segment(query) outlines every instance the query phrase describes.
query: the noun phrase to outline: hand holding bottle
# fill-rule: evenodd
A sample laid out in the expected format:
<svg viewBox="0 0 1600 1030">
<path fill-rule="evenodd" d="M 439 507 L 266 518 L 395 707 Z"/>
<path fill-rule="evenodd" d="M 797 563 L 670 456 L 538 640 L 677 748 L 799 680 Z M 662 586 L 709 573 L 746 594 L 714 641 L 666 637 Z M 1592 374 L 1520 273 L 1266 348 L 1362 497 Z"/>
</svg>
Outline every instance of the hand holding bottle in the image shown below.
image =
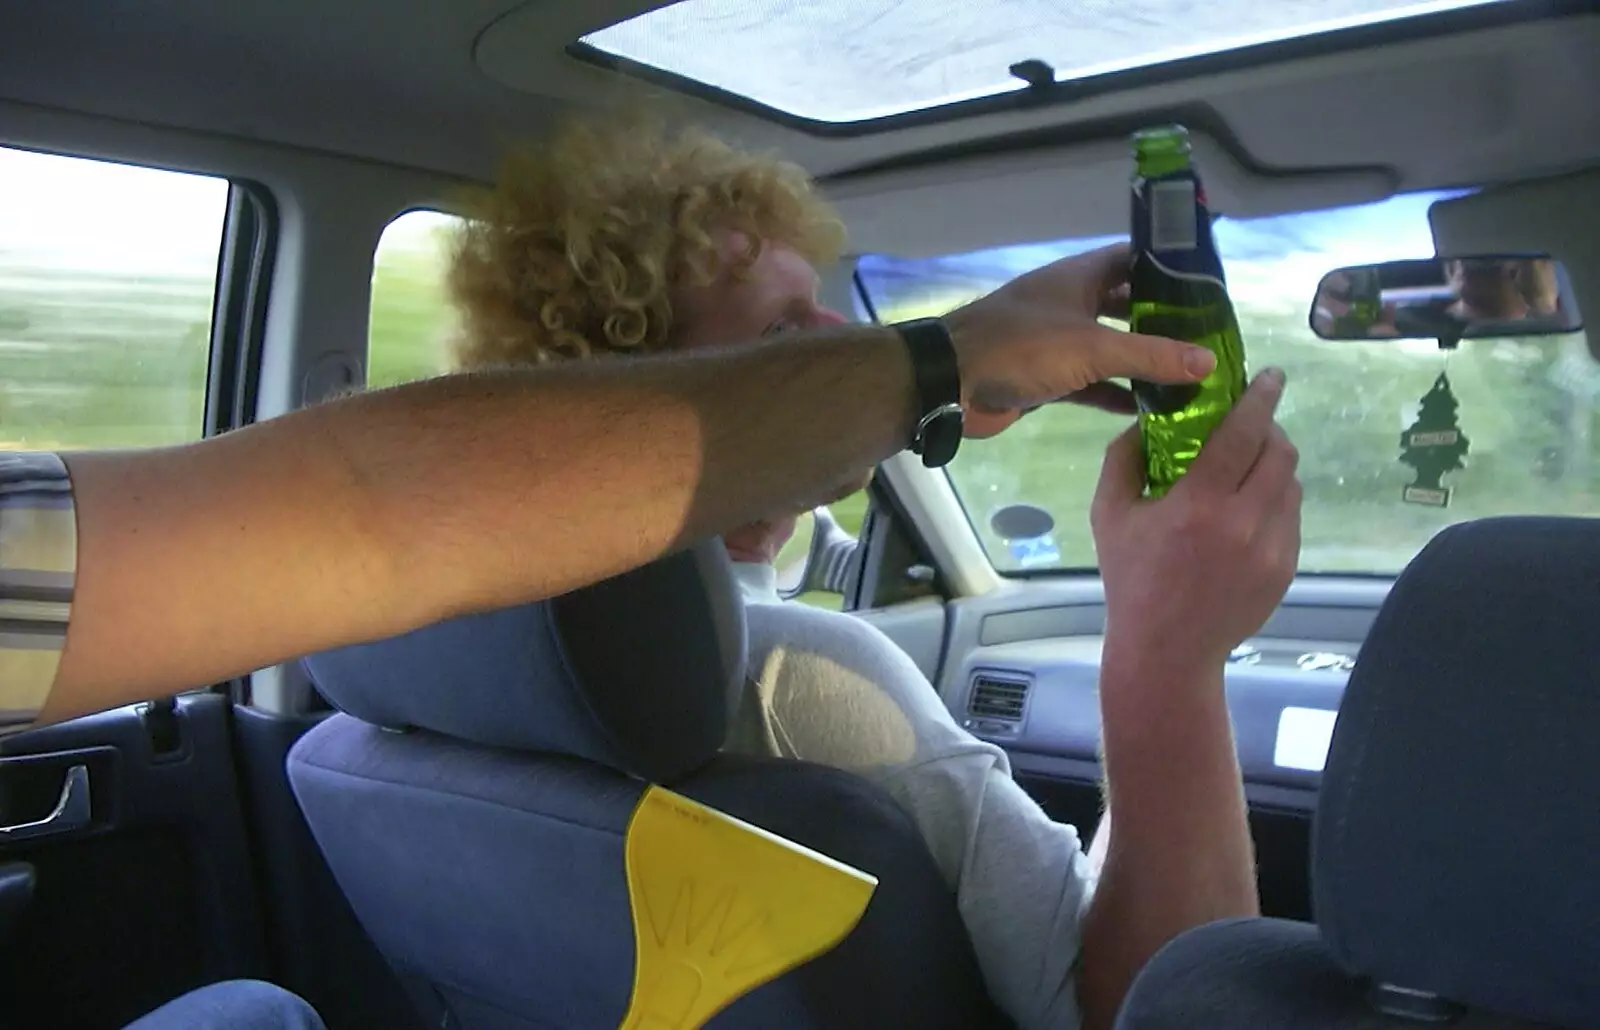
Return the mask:
<svg viewBox="0 0 1600 1030">
<path fill-rule="evenodd" d="M 966 436 L 989 437 L 1008 427 L 1026 409 L 1061 399 L 1131 414 L 1133 396 L 1124 388 L 1107 381 L 1116 378 L 1134 378 L 1172 384 L 1193 384 L 1205 378 L 1215 365 L 1215 356 L 1205 348 L 1160 337 L 1126 332 L 1100 324 L 1098 317 L 1126 317 L 1128 305 L 1129 245 L 1117 244 L 1045 265 L 950 313 L 945 319 L 956 347 L 964 391 Z"/>
<path fill-rule="evenodd" d="M 1143 498 L 1144 472 L 1137 430 L 1128 430 L 1109 447 L 1091 513 L 1107 608 L 1107 648 L 1155 657 L 1179 679 L 1199 668 L 1221 668 L 1231 650 L 1266 623 L 1296 573 L 1300 547 L 1301 488 L 1295 474 L 1299 454 L 1273 416 L 1285 387 L 1281 371 L 1269 370 L 1258 377 L 1218 427 L 1187 473 L 1160 499 Z"/>
</svg>

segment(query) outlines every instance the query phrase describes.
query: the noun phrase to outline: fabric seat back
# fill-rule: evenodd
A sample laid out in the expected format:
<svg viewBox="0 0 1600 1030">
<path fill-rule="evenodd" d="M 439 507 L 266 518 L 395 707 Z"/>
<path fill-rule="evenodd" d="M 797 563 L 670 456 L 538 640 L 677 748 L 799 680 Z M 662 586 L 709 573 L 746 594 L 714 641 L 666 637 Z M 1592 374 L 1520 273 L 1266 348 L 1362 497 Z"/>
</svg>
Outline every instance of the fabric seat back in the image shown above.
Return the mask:
<svg viewBox="0 0 1600 1030">
<path fill-rule="evenodd" d="M 803 763 L 717 755 L 744 683 L 742 610 L 720 544 L 713 542 L 584 591 L 546 603 L 455 620 L 387 641 L 308 658 L 317 687 L 341 710 L 305 736 L 290 755 L 290 777 L 316 839 L 364 926 L 434 1019 L 468 1030 L 535 1027 L 595 1028 L 620 1025 L 632 989 L 634 933 L 623 863 L 623 838 L 633 808 L 650 780 L 877 876 L 880 883 L 860 924 L 837 948 L 738 999 L 707 1024 L 714 1027 L 1004 1026 L 986 995 L 954 902 L 910 818 L 876 787 L 844 772 Z"/>
<path fill-rule="evenodd" d="M 1600 1027 L 1600 762 L 1595 748 L 1600 726 L 1600 519 L 1495 518 L 1453 526 L 1436 536 L 1399 577 L 1369 633 L 1346 690 L 1325 767 L 1313 832 L 1312 879 L 1317 927 L 1242 920 L 1198 929 L 1171 943 L 1140 973 L 1118 1025 L 1134 1030 L 1168 1027 L 1377 1027 L 1456 1018 L 1463 1027 Z"/>
</svg>

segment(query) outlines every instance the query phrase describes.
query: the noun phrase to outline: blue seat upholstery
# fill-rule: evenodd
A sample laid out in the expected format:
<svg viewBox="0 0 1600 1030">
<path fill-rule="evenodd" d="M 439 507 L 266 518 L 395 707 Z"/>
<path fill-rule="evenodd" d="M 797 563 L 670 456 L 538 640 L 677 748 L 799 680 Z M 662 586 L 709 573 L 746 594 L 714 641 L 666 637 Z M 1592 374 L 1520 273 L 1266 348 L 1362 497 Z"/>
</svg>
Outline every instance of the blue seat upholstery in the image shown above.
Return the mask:
<svg viewBox="0 0 1600 1030">
<path fill-rule="evenodd" d="M 803 763 L 718 755 L 745 676 L 743 612 L 721 544 L 712 542 L 594 587 L 549 602 L 453 620 L 384 642 L 317 655 L 306 662 L 318 687 L 340 711 L 304 737 L 289 756 L 289 775 L 313 833 L 365 927 L 435 1023 L 472 1030 L 617 1027 L 625 1011 L 633 975 L 633 931 L 623 865 L 623 834 L 648 779 L 876 875 L 881 883 L 858 927 L 836 949 L 732 1003 L 709 1027 L 982 1027 L 1003 1025 L 984 989 L 954 902 L 911 820 L 885 793 L 847 773 Z"/>
<path fill-rule="evenodd" d="M 1469 1027 L 1600 1027 L 1600 684 L 1600 519 L 1504 517 L 1459 525 L 1440 533 L 1399 578 L 1375 622 L 1348 684 L 1329 752 L 1314 826 L 1312 873 L 1316 927 L 1265 920 L 1230 921 L 1189 932 L 1161 951 L 1138 977 L 1118 1023 L 1128 1030 L 1237 1026 L 1328 1028 L 1414 1025 L 1421 1017 L 1452 1017 Z"/>
</svg>

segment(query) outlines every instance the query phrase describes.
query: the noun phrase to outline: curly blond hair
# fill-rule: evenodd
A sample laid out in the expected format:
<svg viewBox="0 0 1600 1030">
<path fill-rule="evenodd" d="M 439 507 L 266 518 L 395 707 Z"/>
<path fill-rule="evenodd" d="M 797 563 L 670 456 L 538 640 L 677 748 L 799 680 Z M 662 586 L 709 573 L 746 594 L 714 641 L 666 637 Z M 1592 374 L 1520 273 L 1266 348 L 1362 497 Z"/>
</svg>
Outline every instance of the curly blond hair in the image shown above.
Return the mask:
<svg viewBox="0 0 1600 1030">
<path fill-rule="evenodd" d="M 628 116 L 599 123 L 570 123 L 550 140 L 509 154 L 492 188 L 472 190 L 463 199 L 467 219 L 454 237 L 446 288 L 462 319 L 454 353 L 459 367 L 470 368 L 655 351 L 671 345 L 674 288 L 684 284 L 709 284 L 722 270 L 741 275 L 759 255 L 763 241 L 782 241 L 818 267 L 838 259 L 844 243 L 843 225 L 801 167 L 771 155 L 743 152 L 698 129 L 669 131 L 658 121 Z M 723 269 L 713 233 L 719 230 L 739 231 L 752 242 Z"/>
</svg>

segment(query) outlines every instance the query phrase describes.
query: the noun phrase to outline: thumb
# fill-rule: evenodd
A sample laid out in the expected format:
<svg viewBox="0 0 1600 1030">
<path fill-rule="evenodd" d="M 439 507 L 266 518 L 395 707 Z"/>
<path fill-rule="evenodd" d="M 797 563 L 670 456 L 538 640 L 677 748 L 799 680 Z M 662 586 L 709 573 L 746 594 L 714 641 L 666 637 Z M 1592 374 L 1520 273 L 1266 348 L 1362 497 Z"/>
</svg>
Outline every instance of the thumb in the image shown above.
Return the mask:
<svg viewBox="0 0 1600 1030">
<path fill-rule="evenodd" d="M 1129 378 L 1165 384 L 1180 384 L 1201 380 L 1215 368 L 1215 355 L 1206 348 L 1157 336 L 1128 332 L 1097 324 L 1088 349 L 1091 381 L 1113 378 Z"/>
<path fill-rule="evenodd" d="M 1130 427 L 1116 437 L 1107 449 L 1091 510 L 1091 522 L 1098 523 L 1104 518 L 1113 517 L 1137 501 L 1143 495 L 1145 475 L 1143 453 L 1138 426 Z"/>
</svg>

